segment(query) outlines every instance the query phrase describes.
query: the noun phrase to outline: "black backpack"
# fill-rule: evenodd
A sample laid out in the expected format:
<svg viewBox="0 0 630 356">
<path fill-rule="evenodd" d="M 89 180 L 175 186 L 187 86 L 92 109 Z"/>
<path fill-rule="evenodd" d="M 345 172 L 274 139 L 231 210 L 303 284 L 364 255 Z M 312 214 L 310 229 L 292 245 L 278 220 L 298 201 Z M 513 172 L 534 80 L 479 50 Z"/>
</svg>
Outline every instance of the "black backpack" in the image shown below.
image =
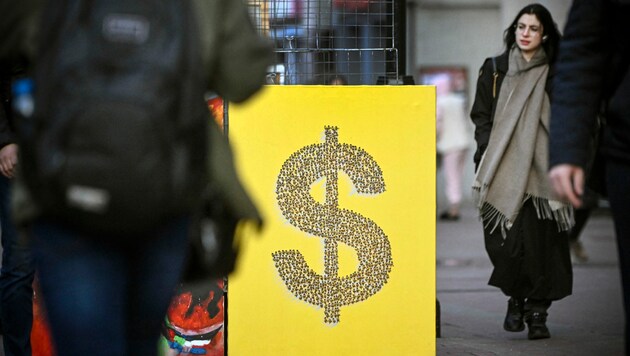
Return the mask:
<svg viewBox="0 0 630 356">
<path fill-rule="evenodd" d="M 43 216 L 94 234 L 132 235 L 148 231 L 166 219 L 188 214 L 198 205 L 206 180 L 207 123 L 208 111 L 203 98 L 204 92 L 199 36 L 189 2 L 178 0 L 52 0 L 43 15 L 39 55 L 35 70 L 35 111 L 34 116 L 18 120 L 18 133 L 20 138 L 22 173 L 33 199 L 42 210 Z"/>
</svg>

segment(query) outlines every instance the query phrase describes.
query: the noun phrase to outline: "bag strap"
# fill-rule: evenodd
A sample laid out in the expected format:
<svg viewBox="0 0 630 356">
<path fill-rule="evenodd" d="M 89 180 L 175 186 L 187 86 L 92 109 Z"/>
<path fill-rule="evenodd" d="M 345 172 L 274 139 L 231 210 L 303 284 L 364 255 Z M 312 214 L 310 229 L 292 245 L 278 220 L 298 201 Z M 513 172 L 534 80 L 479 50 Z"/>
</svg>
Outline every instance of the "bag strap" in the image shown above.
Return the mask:
<svg viewBox="0 0 630 356">
<path fill-rule="evenodd" d="M 496 89 L 497 79 L 499 74 L 498 73 L 496 62 L 496 57 L 492 57 L 491 60 L 492 60 L 493 70 L 493 88 L 492 86 L 493 99 L 497 98 L 496 97 Z"/>
</svg>

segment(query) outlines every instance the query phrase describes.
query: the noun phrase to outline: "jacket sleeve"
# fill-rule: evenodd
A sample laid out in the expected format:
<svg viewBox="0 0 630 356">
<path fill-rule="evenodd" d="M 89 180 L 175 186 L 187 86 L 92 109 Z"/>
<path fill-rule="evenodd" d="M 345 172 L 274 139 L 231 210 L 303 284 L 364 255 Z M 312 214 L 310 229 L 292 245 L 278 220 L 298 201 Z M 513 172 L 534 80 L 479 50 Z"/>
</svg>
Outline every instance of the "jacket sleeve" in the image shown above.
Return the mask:
<svg viewBox="0 0 630 356">
<path fill-rule="evenodd" d="M 10 120 L 11 111 L 3 93 L 2 96 L 2 105 L 0 105 L 0 149 L 11 143 L 16 143 L 15 133 L 12 127 Z M 2 84 L 4 85 L 4 81 Z"/>
<path fill-rule="evenodd" d="M 475 98 L 470 115 L 475 127 L 475 138 L 477 145 L 477 149 L 474 155 L 474 159 L 475 167 L 477 167 L 487 146 L 489 139 L 493 121 L 492 113 L 493 101 L 493 68 L 491 63 L 491 59 L 486 59 L 480 70 L 476 90 Z"/>
<path fill-rule="evenodd" d="M 14 118 L 13 111 L 11 106 L 12 102 L 11 85 L 14 79 L 24 75 L 24 66 L 16 65 L 3 64 L 0 68 L 0 99 L 1 103 L 0 108 L 0 149 L 10 144 L 17 143 L 17 136 L 15 130 L 13 118 Z"/>
<path fill-rule="evenodd" d="M 25 0 L 23 1 L 0 1 L 0 12 L 2 16 L 0 23 L 0 33 L 3 37 L 0 41 L 0 98 L 1 102 L 0 115 L 0 148 L 18 141 L 14 130 L 10 105 L 11 91 L 11 82 L 15 76 L 24 74 L 33 62 L 38 44 L 37 39 L 40 18 L 44 0 Z"/>
<path fill-rule="evenodd" d="M 606 1 L 575 0 L 571 9 L 560 46 L 554 81 L 551 110 L 550 133 L 550 167 L 564 163 L 573 164 L 586 168 L 591 156 L 590 138 L 596 125 L 597 116 L 602 98 L 608 58 L 605 40 L 606 32 L 604 13 Z"/>
<path fill-rule="evenodd" d="M 198 0 L 194 2 L 198 17 L 202 39 L 202 48 L 208 81 L 208 89 L 216 92 L 225 99 L 236 102 L 243 101 L 252 95 L 265 84 L 265 80 L 268 67 L 273 63 L 273 48 L 271 42 L 265 39 L 257 33 L 242 1 L 230 0 L 224 0 L 210 1 Z"/>
</svg>

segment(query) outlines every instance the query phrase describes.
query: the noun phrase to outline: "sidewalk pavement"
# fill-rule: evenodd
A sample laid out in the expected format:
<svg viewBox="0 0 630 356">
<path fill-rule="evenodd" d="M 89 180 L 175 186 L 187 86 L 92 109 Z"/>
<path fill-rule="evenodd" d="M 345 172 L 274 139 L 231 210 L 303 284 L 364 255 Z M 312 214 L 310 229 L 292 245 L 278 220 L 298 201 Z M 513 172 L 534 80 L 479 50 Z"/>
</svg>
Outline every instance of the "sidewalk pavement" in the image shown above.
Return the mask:
<svg viewBox="0 0 630 356">
<path fill-rule="evenodd" d="M 492 268 L 484 247 L 482 229 L 473 207 L 463 208 L 461 219 L 455 222 L 437 222 L 437 297 L 441 307 L 440 337 L 436 339 L 437 355 L 573 355 L 603 355 L 612 356 L 624 354 L 623 335 L 624 325 L 620 278 L 612 219 L 607 209 L 597 210 L 587 224 L 580 238 L 589 257 L 586 263 L 574 263 L 574 282 L 572 295 L 554 303 L 549 310 L 548 325 L 552 338 L 532 341 L 527 339 L 527 331 L 515 333 L 506 332 L 502 328 L 508 298 L 503 295 L 500 290 L 487 284 Z"/>
</svg>

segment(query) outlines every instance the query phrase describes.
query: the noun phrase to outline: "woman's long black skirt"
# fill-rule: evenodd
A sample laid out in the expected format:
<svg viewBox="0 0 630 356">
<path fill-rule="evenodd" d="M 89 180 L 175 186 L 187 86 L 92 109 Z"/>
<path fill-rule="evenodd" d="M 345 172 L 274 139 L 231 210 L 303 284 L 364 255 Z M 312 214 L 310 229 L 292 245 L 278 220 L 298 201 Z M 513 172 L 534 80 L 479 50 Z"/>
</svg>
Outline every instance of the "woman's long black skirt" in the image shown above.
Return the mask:
<svg viewBox="0 0 630 356">
<path fill-rule="evenodd" d="M 490 233 L 490 228 L 484 228 L 485 246 L 494 268 L 488 284 L 500 288 L 505 295 L 521 299 L 558 300 L 571 294 L 573 278 L 568 238 L 567 232 L 558 232 L 556 221 L 540 219 L 530 198 L 524 204 L 511 229 L 507 231 L 507 235 L 504 240 L 500 226 Z"/>
</svg>

